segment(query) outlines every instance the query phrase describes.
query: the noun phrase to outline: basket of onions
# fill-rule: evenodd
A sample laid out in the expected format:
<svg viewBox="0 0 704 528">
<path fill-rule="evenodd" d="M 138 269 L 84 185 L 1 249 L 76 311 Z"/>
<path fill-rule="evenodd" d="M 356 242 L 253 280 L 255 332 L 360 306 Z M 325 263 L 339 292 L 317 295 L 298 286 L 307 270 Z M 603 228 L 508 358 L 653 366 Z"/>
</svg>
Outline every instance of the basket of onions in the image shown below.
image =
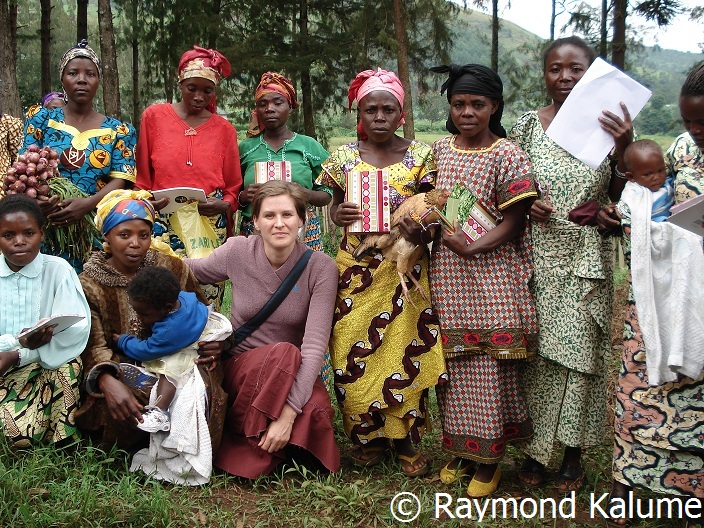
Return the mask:
<svg viewBox="0 0 704 528">
<path fill-rule="evenodd" d="M 41 148 L 36 145 L 30 145 L 7 170 L 3 180 L 2 188 L 5 194 L 24 194 L 39 201 L 49 201 L 51 196 L 58 196 L 58 205 L 68 198 L 82 198 L 88 196 L 69 180 L 61 176 L 58 169 L 59 161 L 58 152 L 46 146 Z M 94 246 L 95 240 L 100 238 L 94 223 L 93 213 L 89 212 L 76 223 L 61 228 L 49 221 L 45 229 L 44 243 L 52 253 L 66 256 L 70 259 L 86 260 Z"/>
</svg>

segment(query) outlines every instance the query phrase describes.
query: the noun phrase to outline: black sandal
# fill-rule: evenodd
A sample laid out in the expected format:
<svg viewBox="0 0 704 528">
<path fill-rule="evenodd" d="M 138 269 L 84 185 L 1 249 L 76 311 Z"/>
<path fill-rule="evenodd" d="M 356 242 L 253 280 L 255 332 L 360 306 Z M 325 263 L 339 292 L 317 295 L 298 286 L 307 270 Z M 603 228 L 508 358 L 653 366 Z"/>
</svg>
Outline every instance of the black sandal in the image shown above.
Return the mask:
<svg viewBox="0 0 704 528">
<path fill-rule="evenodd" d="M 584 484 L 585 475 L 581 466 L 572 466 L 568 465 L 561 468 L 557 481 L 556 486 L 559 491 L 562 492 L 580 491 Z"/>
<path fill-rule="evenodd" d="M 519 479 L 525 484 L 532 487 L 538 487 L 544 484 L 547 478 L 545 465 L 539 462 L 531 457 L 527 457 L 524 461 L 519 472 Z"/>
</svg>

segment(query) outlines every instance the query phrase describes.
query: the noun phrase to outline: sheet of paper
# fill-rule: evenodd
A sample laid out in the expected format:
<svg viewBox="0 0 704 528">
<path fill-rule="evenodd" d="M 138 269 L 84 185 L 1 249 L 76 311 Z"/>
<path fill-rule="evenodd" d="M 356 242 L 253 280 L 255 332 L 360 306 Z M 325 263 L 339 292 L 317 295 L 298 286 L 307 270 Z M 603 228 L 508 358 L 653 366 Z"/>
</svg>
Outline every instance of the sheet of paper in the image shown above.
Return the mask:
<svg viewBox="0 0 704 528">
<path fill-rule="evenodd" d="M 53 330 L 53 334 L 56 334 L 86 318 L 84 315 L 72 314 L 67 314 L 65 315 L 56 315 L 42 319 L 36 324 L 33 327 L 29 328 L 17 335 L 17 339 L 29 336 L 39 331 L 40 330 L 50 326 L 54 327 Z"/>
<path fill-rule="evenodd" d="M 166 197 L 170 199 L 169 204 L 159 211 L 162 213 L 169 214 L 174 212 L 179 208 L 192 201 L 206 202 L 207 198 L 205 193 L 202 189 L 189 187 L 180 187 L 176 188 L 173 188 L 151 191 L 156 200 Z"/>
<path fill-rule="evenodd" d="M 575 157 L 594 169 L 600 165 L 614 146 L 613 137 L 601 128 L 598 118 L 603 115 L 603 110 L 607 110 L 623 118 L 623 113 L 619 103 L 623 100 L 633 121 L 652 95 L 651 91 L 601 58 L 597 58 L 572 90 L 545 133 L 559 145 Z"/>
</svg>

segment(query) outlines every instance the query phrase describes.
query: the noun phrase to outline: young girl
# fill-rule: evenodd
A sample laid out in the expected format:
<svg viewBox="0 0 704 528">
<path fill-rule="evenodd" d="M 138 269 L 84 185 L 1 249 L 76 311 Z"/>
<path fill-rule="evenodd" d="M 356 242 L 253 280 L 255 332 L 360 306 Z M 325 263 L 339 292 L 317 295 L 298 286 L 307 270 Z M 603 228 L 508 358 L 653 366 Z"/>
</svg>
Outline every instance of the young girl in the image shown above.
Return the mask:
<svg viewBox="0 0 704 528">
<path fill-rule="evenodd" d="M 454 232 L 443 231 L 441 239 L 434 245 L 430 271 L 433 306 L 440 318 L 449 382 L 437 388 L 443 433 L 443 450 L 455 456 L 440 472 L 441 480 L 449 484 L 469 473 L 475 462 L 480 463 L 467 489 L 468 496 L 477 498 L 487 496 L 497 488 L 501 474 L 498 463 L 503 457 L 507 442 L 532 436 L 532 424 L 517 377 L 518 361 L 536 354 L 537 323 L 534 305 L 528 288 L 531 266 L 523 237 L 526 212 L 537 193 L 526 156 L 516 145 L 504 139 L 505 133 L 500 123 L 503 106 L 501 80 L 491 69 L 472 64 L 462 67 L 455 65 L 436 67 L 432 71 L 450 74 L 441 91 L 446 91 L 451 110 L 446 128 L 453 134 L 435 142 L 433 148 L 438 164 L 437 187 L 447 189 L 460 185 L 478 197 L 480 205 L 494 217 L 497 225 L 471 244 L 456 221 Z"/>
<path fill-rule="evenodd" d="M 11 195 L 0 200 L 0 325 L 0 425 L 10 443 L 17 447 L 26 447 L 41 443 L 57 443 L 74 437 L 78 433 L 74 421 L 74 412 L 78 408 L 80 379 L 82 371 L 81 361 L 78 357 L 87 344 L 90 328 L 90 314 L 88 305 L 75 272 L 69 264 L 61 258 L 39 254 L 45 218 L 34 200 L 24 195 Z M 84 319 L 54 336 L 51 326 L 21 340 L 15 337 L 25 329 L 34 326 L 41 318 L 67 314 L 85 315 Z"/>
<path fill-rule="evenodd" d="M 137 424 L 138 428 L 151 433 L 170 430 L 169 408 L 178 389 L 186 384 L 195 366 L 194 360 L 198 357 L 198 343 L 202 341 L 222 341 L 232 333 L 232 326 L 226 317 L 216 312 L 210 312 L 207 306 L 198 300 L 195 293 L 181 291 L 177 277 L 166 268 L 155 266 L 140 269 L 126 288 L 130 303 L 149 337 L 143 339 L 127 334 L 116 336 L 117 345 L 127 356 L 143 362 L 143 366 L 149 371 L 159 375 L 156 391 L 156 402 L 142 415 L 143 421 Z"/>
</svg>

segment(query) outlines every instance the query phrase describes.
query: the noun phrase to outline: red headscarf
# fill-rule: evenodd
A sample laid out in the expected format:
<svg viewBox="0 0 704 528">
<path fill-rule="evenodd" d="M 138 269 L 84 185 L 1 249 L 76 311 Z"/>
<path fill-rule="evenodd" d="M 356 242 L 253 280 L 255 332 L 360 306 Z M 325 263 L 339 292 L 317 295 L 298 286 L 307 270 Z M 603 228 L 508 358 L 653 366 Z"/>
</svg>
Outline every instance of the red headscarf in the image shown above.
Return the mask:
<svg viewBox="0 0 704 528">
<path fill-rule="evenodd" d="M 405 122 L 403 108 L 405 96 L 405 92 L 399 79 L 394 72 L 388 71 L 379 68 L 376 70 L 366 70 L 359 73 L 352 82 L 348 91 L 348 107 L 351 111 L 354 100 L 357 100 L 358 104 L 360 100 L 371 92 L 379 90 L 390 92 L 398 101 L 402 110 L 402 116 L 399 125 L 401 125 Z M 362 140 L 367 138 L 362 129 L 361 122 L 358 122 L 357 129 L 359 135 Z"/>
<path fill-rule="evenodd" d="M 221 79 L 229 76 L 231 72 L 231 67 L 227 58 L 216 50 L 203 48 L 194 45 L 193 50 L 186 51 L 181 57 L 178 68 L 178 79 L 179 83 L 190 78 L 204 78 L 211 81 L 217 86 Z M 214 94 L 207 108 L 211 113 L 216 113 L 216 98 Z"/>
<path fill-rule="evenodd" d="M 265 95 L 275 93 L 282 95 L 289 103 L 294 110 L 300 106 L 297 100 L 295 88 L 291 80 L 284 76 L 275 72 L 267 72 L 261 75 L 260 81 L 255 90 L 255 102 Z M 247 133 L 247 137 L 254 137 L 262 133 L 264 128 L 263 124 L 258 121 L 256 110 L 254 110 L 251 115 L 250 124 Z"/>
</svg>

